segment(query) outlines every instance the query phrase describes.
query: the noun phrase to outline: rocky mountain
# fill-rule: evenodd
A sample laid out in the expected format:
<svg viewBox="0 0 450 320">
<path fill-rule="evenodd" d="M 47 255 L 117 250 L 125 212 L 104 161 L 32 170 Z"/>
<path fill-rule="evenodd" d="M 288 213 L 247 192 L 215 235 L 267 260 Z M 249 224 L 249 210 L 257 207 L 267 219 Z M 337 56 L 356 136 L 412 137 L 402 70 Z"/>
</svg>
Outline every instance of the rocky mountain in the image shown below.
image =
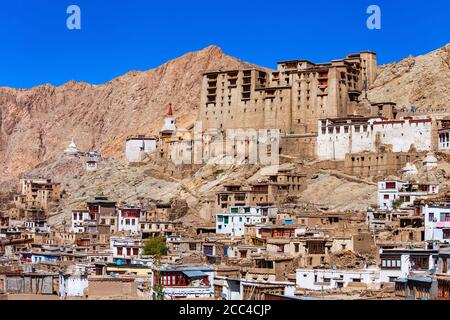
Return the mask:
<svg viewBox="0 0 450 320">
<path fill-rule="evenodd" d="M 85 83 L 71 81 L 61 86 L 44 85 L 29 89 L 0 88 L 0 181 L 12 178 L 61 153 L 69 145 L 72 136 L 81 150 L 99 150 L 106 156 L 114 158 L 123 156 L 124 141 L 128 135 L 156 133 L 160 128 L 169 103 L 174 105 L 177 120 L 180 126 L 193 122 L 199 102 L 202 74 L 208 70 L 236 68 L 250 65 L 225 54 L 217 46 L 210 46 L 200 51 L 189 53 L 146 72 L 130 72 L 107 83 L 98 86 Z"/>
<path fill-rule="evenodd" d="M 450 43 L 446 46 L 425 55 L 414 57 L 411 56 L 399 62 L 385 65 L 380 67 L 378 76 L 373 86 L 370 91 L 369 98 L 374 101 L 379 102 L 391 101 L 396 102 L 399 107 L 404 107 L 408 108 L 412 105 L 416 105 L 419 109 L 434 108 L 450 108 Z"/>
<path fill-rule="evenodd" d="M 189 53 L 146 72 L 130 72 L 102 85 L 95 85 L 72 81 L 58 87 L 44 85 L 29 89 L 0 88 L 0 182 L 14 178 L 40 164 L 61 154 L 73 137 L 81 150 L 100 150 L 107 158 L 123 158 L 124 141 L 128 135 L 156 133 L 160 128 L 169 102 L 173 103 L 179 126 L 184 127 L 189 125 L 196 119 L 201 85 L 202 73 L 208 70 L 235 68 L 251 65 L 225 54 L 218 47 L 210 46 L 200 51 Z M 370 99 L 374 101 L 394 101 L 400 106 L 416 105 L 423 108 L 430 106 L 450 106 L 450 45 L 425 55 L 382 66 L 373 87 L 370 91 Z"/>
</svg>

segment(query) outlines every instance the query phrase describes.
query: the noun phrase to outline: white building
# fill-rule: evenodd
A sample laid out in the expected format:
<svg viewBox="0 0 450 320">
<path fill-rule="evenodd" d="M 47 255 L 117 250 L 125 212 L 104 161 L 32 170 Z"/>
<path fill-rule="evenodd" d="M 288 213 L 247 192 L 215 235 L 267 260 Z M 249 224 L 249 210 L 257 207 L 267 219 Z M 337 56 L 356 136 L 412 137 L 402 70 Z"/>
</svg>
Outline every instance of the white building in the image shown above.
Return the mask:
<svg viewBox="0 0 450 320">
<path fill-rule="evenodd" d="M 98 168 L 98 162 L 99 161 L 90 159 L 85 162 L 85 167 L 86 171 L 96 171 Z"/>
<path fill-rule="evenodd" d="M 380 282 L 395 282 L 396 279 L 401 278 L 405 278 L 409 276 L 424 276 L 430 273 L 436 266 L 436 262 L 438 254 L 438 250 L 416 249 L 381 249 L 380 254 L 381 263 L 380 272 Z"/>
<path fill-rule="evenodd" d="M 418 152 L 430 151 L 432 144 L 432 124 L 431 119 L 408 119 L 392 121 L 385 121 L 380 118 L 350 118 L 346 119 L 324 119 L 319 121 L 319 128 L 316 151 L 319 160 L 345 160 L 345 156 L 350 153 L 371 152 L 376 152 L 378 143 L 386 145 L 392 145 L 392 152 L 408 152 L 414 146 Z"/>
<path fill-rule="evenodd" d="M 71 232 L 79 233 L 83 233 L 86 232 L 85 227 L 85 222 L 90 221 L 91 221 L 91 218 L 88 210 L 74 210 L 72 211 L 71 224 Z"/>
<path fill-rule="evenodd" d="M 137 258 L 141 257 L 142 253 L 142 240 L 137 238 L 127 237 L 110 237 L 110 247 L 113 253 L 113 261 L 119 264 L 126 264 Z"/>
<path fill-rule="evenodd" d="M 450 206 L 442 206 L 432 205 L 432 206 L 428 205 L 422 206 L 422 214 L 424 215 L 425 227 L 425 241 L 437 241 L 450 244 Z"/>
<path fill-rule="evenodd" d="M 381 209 L 393 209 L 393 202 L 399 198 L 398 194 L 400 189 L 406 183 L 399 180 L 388 180 L 378 182 L 378 207 Z"/>
<path fill-rule="evenodd" d="M 141 215 L 142 209 L 140 208 L 131 207 L 127 207 L 125 208 L 119 208 L 118 211 L 118 231 L 121 232 L 125 232 L 138 233 L 139 229 L 139 220 Z"/>
<path fill-rule="evenodd" d="M 412 205 L 416 199 L 436 195 L 439 193 L 439 185 L 434 183 L 411 183 L 398 180 L 386 180 L 378 182 L 378 207 L 381 209 L 386 209 L 390 210 L 393 209 L 393 202 L 397 200 L 401 202 L 401 207 L 404 207 Z"/>
<path fill-rule="evenodd" d="M 245 225 L 251 225 L 265 223 L 268 221 L 268 217 L 262 214 L 261 208 L 255 207 L 231 207 L 230 212 L 226 213 L 218 213 L 216 216 L 216 234 L 224 234 L 239 237 L 245 235 Z"/>
<path fill-rule="evenodd" d="M 379 269 L 353 270 L 341 270 L 307 269 L 296 269 L 296 284 L 297 288 L 302 289 L 321 291 L 322 290 L 330 290 L 347 287 L 351 283 L 363 283 L 370 289 L 379 289 Z"/>
<path fill-rule="evenodd" d="M 76 266 L 74 266 L 75 270 L 68 272 L 60 274 L 59 279 L 59 294 L 62 298 L 71 297 L 81 297 L 85 296 L 85 291 L 88 287 L 88 276 L 84 269 Z"/>
<path fill-rule="evenodd" d="M 151 137 L 139 136 L 137 137 L 131 137 L 127 139 L 126 143 L 125 152 L 126 160 L 131 163 L 140 162 L 144 159 L 145 155 L 153 153 L 156 149 L 157 142 L 156 137 Z"/>
</svg>

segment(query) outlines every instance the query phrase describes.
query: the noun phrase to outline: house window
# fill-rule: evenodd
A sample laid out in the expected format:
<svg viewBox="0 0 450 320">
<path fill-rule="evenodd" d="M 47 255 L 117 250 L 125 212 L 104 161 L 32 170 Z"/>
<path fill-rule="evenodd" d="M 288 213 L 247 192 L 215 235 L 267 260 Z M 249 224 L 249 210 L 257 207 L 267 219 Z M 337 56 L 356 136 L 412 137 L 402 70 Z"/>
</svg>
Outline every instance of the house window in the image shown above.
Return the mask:
<svg viewBox="0 0 450 320">
<path fill-rule="evenodd" d="M 386 189 L 396 189 L 396 182 L 386 182 Z"/>
<path fill-rule="evenodd" d="M 308 249 L 308 253 L 311 254 L 325 254 L 325 245 L 323 241 L 308 241 L 308 245 L 307 243 Z"/>
<path fill-rule="evenodd" d="M 430 222 L 434 222 L 434 213 L 429 213 L 428 220 Z"/>
<path fill-rule="evenodd" d="M 381 269 L 401 269 L 401 262 L 400 257 L 382 257 L 381 262 Z"/>
<path fill-rule="evenodd" d="M 429 256 L 411 256 L 410 259 L 413 270 L 427 270 L 429 266 Z"/>
<path fill-rule="evenodd" d="M 296 253 L 299 252 L 299 244 L 297 243 L 294 244 L 294 249 Z"/>
<path fill-rule="evenodd" d="M 134 256 L 138 256 L 139 249 L 137 248 L 133 248 L 133 254 Z"/>
<path fill-rule="evenodd" d="M 126 248 L 127 256 L 130 256 L 131 254 L 131 248 Z"/>
<path fill-rule="evenodd" d="M 121 247 L 117 247 L 117 255 L 121 256 L 123 253 L 123 248 Z"/>
<path fill-rule="evenodd" d="M 443 232 L 443 239 L 450 239 L 450 229 L 444 229 Z"/>
<path fill-rule="evenodd" d="M 389 198 L 389 195 L 386 194 L 386 196 L 385 194 L 383 198 L 386 200 L 390 199 Z"/>
<path fill-rule="evenodd" d="M 440 216 L 440 221 L 443 222 L 450 222 L 450 213 L 441 213 Z"/>
<path fill-rule="evenodd" d="M 125 222 L 126 225 L 130 225 L 130 220 L 128 219 L 126 219 Z"/>
<path fill-rule="evenodd" d="M 278 244 L 277 247 L 277 252 L 281 253 L 284 252 L 284 245 L 282 244 Z"/>
</svg>

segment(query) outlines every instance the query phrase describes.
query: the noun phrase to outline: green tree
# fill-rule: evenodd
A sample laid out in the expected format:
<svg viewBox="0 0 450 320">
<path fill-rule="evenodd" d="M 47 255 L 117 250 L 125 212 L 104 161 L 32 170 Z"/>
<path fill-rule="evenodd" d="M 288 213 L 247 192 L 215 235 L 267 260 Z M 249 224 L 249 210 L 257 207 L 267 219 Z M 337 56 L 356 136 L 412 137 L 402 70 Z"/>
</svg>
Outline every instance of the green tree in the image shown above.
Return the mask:
<svg viewBox="0 0 450 320">
<path fill-rule="evenodd" d="M 155 237 L 149 239 L 144 242 L 143 251 L 144 251 L 144 255 L 148 255 L 153 256 L 158 260 L 162 256 L 167 254 L 168 250 L 165 239 L 161 237 Z"/>
<path fill-rule="evenodd" d="M 403 203 L 403 201 L 399 198 L 395 200 L 392 203 L 394 209 L 397 209 L 401 207 Z"/>
</svg>

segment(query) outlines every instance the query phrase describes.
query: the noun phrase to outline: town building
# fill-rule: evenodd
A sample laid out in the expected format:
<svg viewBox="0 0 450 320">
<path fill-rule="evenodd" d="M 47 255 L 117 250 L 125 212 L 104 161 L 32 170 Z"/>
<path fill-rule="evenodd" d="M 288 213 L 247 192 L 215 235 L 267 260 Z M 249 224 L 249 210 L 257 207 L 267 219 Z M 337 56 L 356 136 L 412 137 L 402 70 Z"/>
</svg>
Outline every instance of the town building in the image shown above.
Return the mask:
<svg viewBox="0 0 450 320">
<path fill-rule="evenodd" d="M 429 275 L 436 267 L 436 262 L 438 255 L 438 250 L 432 249 L 409 249 L 400 248 L 396 249 L 382 249 L 380 255 L 381 262 L 380 271 L 380 282 L 393 282 L 400 278 L 406 278 L 412 276 L 422 276 Z"/>
<path fill-rule="evenodd" d="M 208 266 L 187 266 L 179 267 L 163 266 L 155 269 L 151 287 L 154 288 L 158 285 L 162 286 L 162 291 L 164 295 L 165 299 L 184 299 L 207 298 L 212 298 L 214 295 L 214 288 L 213 284 L 214 276 L 214 270 Z"/>
<path fill-rule="evenodd" d="M 216 234 L 224 234 L 232 236 L 239 237 L 244 236 L 245 230 L 245 225 L 254 224 L 266 223 L 268 221 L 267 212 L 265 216 L 263 212 L 268 210 L 262 210 L 269 208 L 247 207 L 231 207 L 230 212 L 224 213 L 218 213 L 216 216 Z M 277 208 L 270 208 L 273 209 Z"/>
<path fill-rule="evenodd" d="M 421 198 L 421 199 L 438 195 L 439 191 L 439 184 L 435 183 L 415 183 L 396 180 L 385 180 L 378 182 L 378 205 L 380 209 L 393 209 L 395 203 L 397 203 L 396 208 L 414 205 L 414 200 Z"/>
<path fill-rule="evenodd" d="M 450 244 L 450 206 L 448 202 L 446 204 L 445 202 L 440 205 L 437 203 L 434 204 L 432 203 L 421 206 L 421 212 L 424 217 L 425 229 L 425 241 L 434 242 L 446 243 Z"/>
<path fill-rule="evenodd" d="M 309 269 L 296 269 L 296 287 L 300 289 L 319 291 L 347 288 L 351 283 L 362 284 L 368 289 L 378 289 L 380 286 L 378 275 L 380 270 L 376 269 L 352 270 Z"/>
</svg>

